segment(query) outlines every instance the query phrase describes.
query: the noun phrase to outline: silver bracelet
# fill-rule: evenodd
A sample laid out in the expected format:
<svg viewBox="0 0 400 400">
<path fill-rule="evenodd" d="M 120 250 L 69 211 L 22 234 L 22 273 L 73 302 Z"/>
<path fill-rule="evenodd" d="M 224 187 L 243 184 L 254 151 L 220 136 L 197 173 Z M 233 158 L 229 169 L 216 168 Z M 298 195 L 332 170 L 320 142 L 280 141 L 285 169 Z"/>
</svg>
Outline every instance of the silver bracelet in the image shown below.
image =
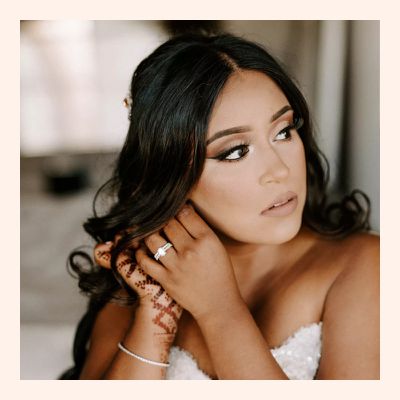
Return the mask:
<svg viewBox="0 0 400 400">
<path fill-rule="evenodd" d="M 124 347 L 120 341 L 118 344 L 118 347 L 127 354 L 137 359 L 146 363 L 163 367 L 169 367 L 170 363 L 164 363 L 150 360 L 133 353 Z"/>
</svg>

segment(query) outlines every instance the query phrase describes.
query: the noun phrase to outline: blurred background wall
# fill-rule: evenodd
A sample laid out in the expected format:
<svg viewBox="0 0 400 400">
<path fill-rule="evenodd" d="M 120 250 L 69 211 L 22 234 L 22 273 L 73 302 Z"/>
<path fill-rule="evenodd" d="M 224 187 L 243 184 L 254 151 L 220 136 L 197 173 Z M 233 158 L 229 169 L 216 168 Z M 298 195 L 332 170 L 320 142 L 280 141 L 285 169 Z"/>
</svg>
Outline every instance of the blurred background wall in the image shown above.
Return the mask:
<svg viewBox="0 0 400 400">
<path fill-rule="evenodd" d="M 331 167 L 330 193 L 335 197 L 356 188 L 362 189 L 370 198 L 372 207 L 371 221 L 372 229 L 379 232 L 379 21 L 98 21 L 67 20 L 63 21 L 21 21 L 21 180 L 21 379 L 54 379 L 72 363 L 71 350 L 74 329 L 86 306 L 86 299 L 79 294 L 76 281 L 67 274 L 65 265 L 70 250 L 83 245 L 90 254 L 93 244 L 81 225 L 92 212 L 92 200 L 97 189 L 109 176 L 116 156 L 124 141 L 128 126 L 127 109 L 122 105 L 133 71 L 140 61 L 171 35 L 188 30 L 227 31 L 261 43 L 279 59 L 298 83 L 309 103 L 316 127 L 317 141 L 329 160 Z"/>
</svg>

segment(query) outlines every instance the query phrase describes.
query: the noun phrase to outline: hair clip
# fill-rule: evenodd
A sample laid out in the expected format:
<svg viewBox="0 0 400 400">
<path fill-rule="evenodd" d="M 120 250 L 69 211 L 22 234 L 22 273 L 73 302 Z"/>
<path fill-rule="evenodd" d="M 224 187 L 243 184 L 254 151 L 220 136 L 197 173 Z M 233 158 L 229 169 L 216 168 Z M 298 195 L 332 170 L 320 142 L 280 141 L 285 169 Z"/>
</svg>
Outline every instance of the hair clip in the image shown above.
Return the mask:
<svg viewBox="0 0 400 400">
<path fill-rule="evenodd" d="M 129 95 L 123 99 L 123 103 L 126 108 L 130 108 L 132 104 L 132 100 L 130 96 Z"/>
</svg>

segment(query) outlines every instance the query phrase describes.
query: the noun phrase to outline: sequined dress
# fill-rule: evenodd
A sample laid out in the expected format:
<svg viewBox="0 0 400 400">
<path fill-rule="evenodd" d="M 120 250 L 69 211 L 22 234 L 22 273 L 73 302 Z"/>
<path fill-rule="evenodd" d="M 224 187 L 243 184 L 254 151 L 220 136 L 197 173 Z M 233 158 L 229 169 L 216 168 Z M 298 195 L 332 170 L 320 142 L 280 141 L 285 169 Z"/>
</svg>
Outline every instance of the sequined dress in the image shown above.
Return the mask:
<svg viewBox="0 0 400 400">
<path fill-rule="evenodd" d="M 322 320 L 318 323 L 314 323 L 301 327 L 282 343 L 280 346 L 270 349 L 271 353 L 289 379 L 298 380 L 311 380 L 315 377 L 319 364 L 322 342 L 321 338 L 322 324 Z M 196 361 L 190 353 L 174 345 L 170 351 L 169 358 L 170 366 L 167 368 L 166 379 L 173 380 L 187 379 L 190 380 L 210 380 L 211 378 L 199 368 Z"/>
</svg>

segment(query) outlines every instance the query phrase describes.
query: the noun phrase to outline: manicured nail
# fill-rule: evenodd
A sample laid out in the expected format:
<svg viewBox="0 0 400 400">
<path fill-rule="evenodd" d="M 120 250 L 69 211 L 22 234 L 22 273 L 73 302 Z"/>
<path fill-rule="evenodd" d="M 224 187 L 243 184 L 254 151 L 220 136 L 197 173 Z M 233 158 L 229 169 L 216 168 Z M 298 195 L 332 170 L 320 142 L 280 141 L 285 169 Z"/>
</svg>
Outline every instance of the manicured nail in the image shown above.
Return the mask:
<svg viewBox="0 0 400 400">
<path fill-rule="evenodd" d="M 184 205 L 180 211 L 179 215 L 180 214 L 181 215 L 185 215 L 189 213 L 190 209 L 191 208 L 187 205 Z"/>
</svg>

